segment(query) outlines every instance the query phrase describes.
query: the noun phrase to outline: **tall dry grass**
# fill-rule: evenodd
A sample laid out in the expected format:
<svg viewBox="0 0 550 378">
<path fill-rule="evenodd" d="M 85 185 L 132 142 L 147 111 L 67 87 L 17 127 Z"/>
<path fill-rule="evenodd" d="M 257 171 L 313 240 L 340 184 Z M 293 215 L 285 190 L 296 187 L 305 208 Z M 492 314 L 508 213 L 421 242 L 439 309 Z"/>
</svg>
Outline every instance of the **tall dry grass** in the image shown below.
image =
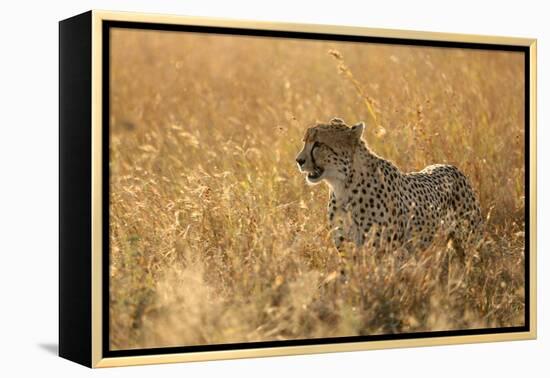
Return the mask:
<svg viewBox="0 0 550 378">
<path fill-rule="evenodd" d="M 117 349 L 222 343 L 522 325 L 524 321 L 524 144 L 523 60 L 520 54 L 490 51 L 397 46 L 117 30 L 112 35 L 111 85 L 110 346 Z M 480 199 L 487 226 L 481 245 L 467 252 L 464 265 L 452 258 L 453 250 L 440 240 L 427 250 L 408 255 L 397 251 L 379 255 L 351 252 L 345 262 L 346 280 L 338 277 L 339 261 L 331 242 L 325 217 L 327 187 L 307 185 L 293 162 L 306 126 L 336 116 L 351 122 L 365 120 L 368 124 L 364 137 L 372 149 L 405 170 L 418 170 L 433 162 L 455 164 L 468 175 Z"/>
</svg>

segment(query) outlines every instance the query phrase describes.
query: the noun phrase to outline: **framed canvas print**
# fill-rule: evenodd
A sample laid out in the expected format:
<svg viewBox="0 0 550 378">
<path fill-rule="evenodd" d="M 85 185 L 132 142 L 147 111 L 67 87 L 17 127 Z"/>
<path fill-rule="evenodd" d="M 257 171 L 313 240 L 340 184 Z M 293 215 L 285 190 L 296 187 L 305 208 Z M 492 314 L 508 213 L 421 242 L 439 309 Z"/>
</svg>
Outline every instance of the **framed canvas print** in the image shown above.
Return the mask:
<svg viewBox="0 0 550 378">
<path fill-rule="evenodd" d="M 59 354 L 88 367 L 97 367 L 525 339 L 536 338 L 536 41 L 532 39 L 433 33 L 334 26 L 287 24 L 93 11 L 60 22 L 60 269 Z"/>
</svg>

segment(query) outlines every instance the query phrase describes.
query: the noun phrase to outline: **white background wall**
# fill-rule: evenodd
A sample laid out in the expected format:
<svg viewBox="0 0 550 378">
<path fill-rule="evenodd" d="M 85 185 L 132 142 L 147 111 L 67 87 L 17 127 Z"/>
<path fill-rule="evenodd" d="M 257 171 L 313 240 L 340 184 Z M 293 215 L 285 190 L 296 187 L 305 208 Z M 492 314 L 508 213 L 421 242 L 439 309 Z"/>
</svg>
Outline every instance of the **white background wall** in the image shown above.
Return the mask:
<svg viewBox="0 0 550 378">
<path fill-rule="evenodd" d="M 243 0 L 149 1 L 142 0 L 49 2 L 20 0 L 4 2 L 0 24 L 0 91 L 2 95 L 0 109 L 0 259 L 0 375 L 5 377 L 20 376 L 87 376 L 95 373 L 55 356 L 57 337 L 58 155 L 58 99 L 58 21 L 91 8 L 305 23 L 333 24 L 480 34 L 534 37 L 539 38 L 539 120 L 538 125 L 539 161 L 539 235 L 538 239 L 539 273 L 539 337 L 538 341 L 514 342 L 317 355 L 111 369 L 94 372 L 99 376 L 187 376 L 259 376 L 264 377 L 299 376 L 342 377 L 346 375 L 446 377 L 485 376 L 511 377 L 526 376 L 548 376 L 550 347 L 546 308 L 550 273 L 548 266 L 549 229 L 548 170 L 544 166 L 550 159 L 548 122 L 549 106 L 550 27 L 544 1 L 486 1 L 474 0 L 446 1 L 402 0 L 357 1 L 339 0 L 310 2 L 295 0 L 247 1 Z"/>
</svg>

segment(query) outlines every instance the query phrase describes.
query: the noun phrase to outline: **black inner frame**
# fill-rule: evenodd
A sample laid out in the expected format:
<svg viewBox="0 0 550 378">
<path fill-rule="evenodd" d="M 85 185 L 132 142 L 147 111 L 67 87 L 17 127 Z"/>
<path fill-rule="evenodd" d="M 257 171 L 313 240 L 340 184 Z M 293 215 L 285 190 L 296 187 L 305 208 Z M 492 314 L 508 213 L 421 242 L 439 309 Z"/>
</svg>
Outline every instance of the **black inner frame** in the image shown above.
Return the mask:
<svg viewBox="0 0 550 378">
<path fill-rule="evenodd" d="M 102 278 L 102 316 L 103 324 L 102 335 L 103 339 L 102 348 L 102 357 L 118 357 L 229 350 L 297 346 L 390 340 L 417 339 L 439 337 L 496 334 L 530 331 L 530 248 L 529 244 L 530 226 L 530 198 L 529 194 L 530 172 L 530 62 L 529 46 L 524 46 L 440 41 L 348 35 L 338 35 L 319 33 L 279 31 L 267 30 L 166 24 L 138 22 L 112 21 L 102 21 L 102 28 L 102 128 L 103 132 L 102 147 L 103 164 L 102 168 L 103 184 L 102 192 L 103 196 L 102 210 L 103 230 L 102 251 L 103 255 Z M 109 165 L 110 127 L 109 123 L 110 107 L 110 28 L 140 29 L 144 30 L 189 32 L 215 34 L 297 39 L 392 44 L 434 47 L 523 52 L 525 72 L 525 121 L 524 143 L 525 149 L 525 253 L 525 309 L 524 326 L 457 330 L 359 336 L 351 336 L 324 338 L 301 339 L 223 344 L 193 345 L 185 346 L 120 350 L 110 350 L 109 287 L 110 252 L 109 215 L 110 205 L 109 201 L 110 177 Z"/>
</svg>

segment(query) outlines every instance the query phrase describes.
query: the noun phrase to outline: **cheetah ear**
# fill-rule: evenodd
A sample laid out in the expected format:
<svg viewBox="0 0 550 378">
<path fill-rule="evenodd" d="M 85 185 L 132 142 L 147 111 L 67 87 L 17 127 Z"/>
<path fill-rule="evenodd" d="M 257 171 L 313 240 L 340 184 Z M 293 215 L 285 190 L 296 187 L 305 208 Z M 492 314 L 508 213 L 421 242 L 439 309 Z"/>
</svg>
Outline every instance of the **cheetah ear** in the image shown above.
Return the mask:
<svg viewBox="0 0 550 378">
<path fill-rule="evenodd" d="M 345 124 L 344 120 L 340 118 L 333 118 L 330 120 L 330 124 L 343 124 L 341 125 Z"/>
<path fill-rule="evenodd" d="M 359 122 L 351 127 L 350 130 L 355 139 L 359 140 L 361 137 L 365 126 L 364 122 Z"/>
</svg>

